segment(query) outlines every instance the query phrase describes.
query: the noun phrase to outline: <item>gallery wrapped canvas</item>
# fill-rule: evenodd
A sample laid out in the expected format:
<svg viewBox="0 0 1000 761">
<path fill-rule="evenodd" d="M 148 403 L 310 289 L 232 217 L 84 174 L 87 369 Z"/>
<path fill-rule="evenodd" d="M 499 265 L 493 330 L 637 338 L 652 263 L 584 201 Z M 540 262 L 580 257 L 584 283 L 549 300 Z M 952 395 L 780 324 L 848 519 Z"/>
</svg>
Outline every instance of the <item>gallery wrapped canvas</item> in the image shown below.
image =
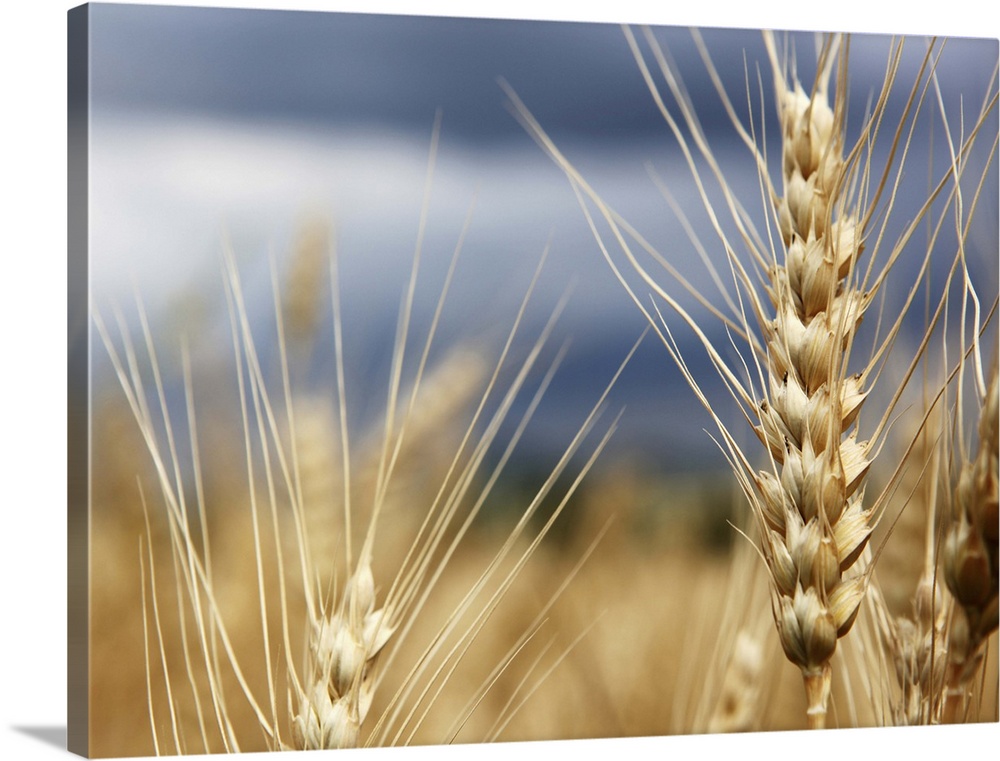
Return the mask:
<svg viewBox="0 0 1000 761">
<path fill-rule="evenodd" d="M 69 750 L 94 757 L 297 751 L 997 722 L 997 564 L 998 40 L 985 38 L 700 27 L 416 15 L 89 3 L 69 11 Z"/>
</svg>

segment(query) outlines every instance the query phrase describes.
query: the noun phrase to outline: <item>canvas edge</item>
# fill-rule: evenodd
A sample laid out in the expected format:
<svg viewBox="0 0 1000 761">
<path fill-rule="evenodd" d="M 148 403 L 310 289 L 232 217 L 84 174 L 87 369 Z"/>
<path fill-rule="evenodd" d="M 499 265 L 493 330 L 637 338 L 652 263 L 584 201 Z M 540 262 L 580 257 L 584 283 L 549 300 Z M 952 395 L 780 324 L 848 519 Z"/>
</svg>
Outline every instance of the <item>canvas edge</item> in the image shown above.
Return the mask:
<svg viewBox="0 0 1000 761">
<path fill-rule="evenodd" d="M 89 367 L 88 164 L 90 80 L 89 75 L 89 5 L 80 5 L 67 11 L 67 389 L 67 584 L 67 750 L 85 757 L 89 755 L 89 572 L 90 562 L 89 520 L 90 512 Z"/>
</svg>

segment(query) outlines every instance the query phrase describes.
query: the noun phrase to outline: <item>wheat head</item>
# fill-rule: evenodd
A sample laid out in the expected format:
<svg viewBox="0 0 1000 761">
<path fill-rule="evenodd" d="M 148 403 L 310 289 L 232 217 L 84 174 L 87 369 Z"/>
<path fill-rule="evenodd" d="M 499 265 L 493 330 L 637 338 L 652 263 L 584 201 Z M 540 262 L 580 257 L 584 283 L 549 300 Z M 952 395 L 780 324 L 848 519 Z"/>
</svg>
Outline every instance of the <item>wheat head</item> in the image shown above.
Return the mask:
<svg viewBox="0 0 1000 761">
<path fill-rule="evenodd" d="M 182 351 L 190 455 L 179 450 L 161 363 L 147 318 L 139 305 L 142 334 L 138 348 L 124 317 L 116 311 L 117 338 L 98 311 L 94 318 L 155 470 L 153 490 L 140 486 L 147 524 L 141 552 L 145 666 L 154 752 L 241 751 L 255 749 L 319 749 L 408 744 L 421 735 L 438 697 L 449 687 L 474 644 L 579 487 L 616 426 L 593 435 L 614 379 L 603 390 L 539 488 L 515 510 L 516 522 L 492 547 L 483 566 L 460 571 L 459 557 L 553 379 L 565 352 L 548 349 L 565 301 L 556 304 L 535 340 L 520 344 L 543 257 L 493 364 L 485 366 L 477 351 L 456 350 L 437 363 L 432 348 L 461 245 L 460 238 L 434 316 L 423 339 L 409 388 L 402 372 L 413 349 L 410 325 L 419 261 L 419 244 L 401 310 L 383 419 L 368 436 L 349 432 L 337 255 L 328 257 L 333 310 L 336 408 L 298 405 L 282 318 L 298 313 L 284 309 L 272 264 L 277 382 L 265 372 L 235 256 L 227 250 L 223 265 L 243 439 L 244 492 L 236 500 L 244 533 L 229 532 L 224 548 L 245 541 L 240 551 L 219 553 L 218 518 L 209 519 L 209 496 L 202 487 L 189 355 Z M 543 626 L 546 615 L 575 570 L 491 665 L 466 700 L 441 731 L 437 742 L 455 741 L 485 698 Z M 528 665 L 500 714 L 490 717 L 485 739 L 497 738 L 536 687 L 538 663 Z M 442 614 L 434 593 L 446 583 L 463 591 Z M 434 488 L 416 487 L 407 470 L 440 477 Z M 338 476 L 314 483 L 317 454 Z M 295 317 L 294 335 L 312 334 L 311 321 Z M 381 539 L 401 526 L 412 530 L 406 541 Z M 158 494 L 163 513 L 154 515 L 147 494 Z M 534 517 L 550 499 L 556 505 L 542 522 Z M 296 414 L 320 409 L 316 420 L 296 422 Z M 192 495 L 185 472 L 190 467 L 200 483 Z M 315 505 L 339 486 L 336 504 Z M 165 523 L 166 549 L 153 541 Z M 235 557 L 242 562 L 238 570 L 223 567 Z M 451 452 L 440 452 L 443 442 L 455 442 Z M 324 424 L 336 417 L 335 436 Z M 306 452 L 310 441 L 325 452 Z M 228 601 L 234 587 L 240 606 Z M 352 441 L 365 441 L 359 456 Z M 164 585 L 163 567 L 174 572 Z M 525 409 L 510 421 L 517 403 Z M 441 618 L 424 620 L 433 609 Z"/>
<path fill-rule="evenodd" d="M 676 252 L 661 253 L 601 198 L 510 89 L 506 89 L 522 122 L 568 177 L 606 262 L 635 304 L 643 312 L 719 430 L 720 442 L 756 518 L 755 543 L 770 577 L 771 608 L 785 656 L 800 669 L 806 689 L 809 726 L 826 726 L 833 653 L 855 622 L 872 575 L 866 551 L 901 469 L 879 494 L 866 494 L 866 481 L 907 382 L 947 308 L 950 284 L 965 257 L 964 241 L 979 192 L 967 203 L 962 191 L 968 156 L 981 134 L 991 163 L 997 145 L 991 116 L 996 106 L 995 75 L 972 127 L 962 129 L 939 107 L 952 158 L 894 241 L 886 231 L 897 207 L 916 122 L 931 112 L 939 95 L 934 70 L 941 48 L 930 42 L 912 84 L 898 83 L 904 40 L 890 42 L 884 73 L 858 131 L 848 138 L 849 38 L 827 34 L 817 47 L 816 76 L 800 82 L 795 56 L 780 52 L 776 34 L 763 33 L 780 130 L 780 159 L 775 167 L 768 157 L 763 123 L 742 121 L 699 33 L 692 32 L 706 69 L 732 125 L 757 167 L 762 211 L 756 217 L 735 193 L 699 119 L 695 100 L 649 28 L 644 32 L 647 54 L 630 28 L 624 32 L 649 90 L 687 164 L 716 240 L 722 267 L 708 261 L 712 246 L 693 239 L 719 289 L 719 298 L 693 287 L 670 261 Z M 932 257 L 951 257 L 948 281 L 931 297 L 924 335 L 905 365 L 900 388 L 872 415 L 876 423 L 862 435 L 859 421 L 918 291 L 927 286 Z M 764 449 L 756 454 L 743 444 L 736 426 L 723 418 L 689 365 L 662 304 L 693 332 Z M 905 294 L 899 315 L 877 315 L 875 342 L 862 360 L 856 350 L 862 320 L 872 308 L 921 224 L 930 228 L 929 242 L 900 290 Z M 650 260 L 723 325 L 730 346 L 722 345 L 648 266 Z M 940 244 L 937 239 L 950 215 L 960 219 L 956 243 Z M 652 305 L 638 294 L 631 275 L 652 292 Z M 890 98 L 899 90 L 904 106 L 890 114 Z M 658 182 L 669 201 L 669 178 Z M 748 75 L 747 104 L 754 110 Z M 874 150 L 884 140 L 885 154 Z M 713 182 L 719 196 L 707 192 Z"/>
</svg>

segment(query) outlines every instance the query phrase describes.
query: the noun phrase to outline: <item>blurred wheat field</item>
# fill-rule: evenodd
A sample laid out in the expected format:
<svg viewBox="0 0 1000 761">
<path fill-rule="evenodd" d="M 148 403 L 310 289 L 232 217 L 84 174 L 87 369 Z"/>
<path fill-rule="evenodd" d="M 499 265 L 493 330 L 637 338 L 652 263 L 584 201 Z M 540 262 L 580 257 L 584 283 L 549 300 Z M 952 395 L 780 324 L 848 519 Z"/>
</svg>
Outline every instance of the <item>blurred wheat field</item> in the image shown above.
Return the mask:
<svg viewBox="0 0 1000 761">
<path fill-rule="evenodd" d="M 543 681 L 499 738 L 505 741 L 641 736 L 708 731 L 722 695 L 727 646 L 714 652 L 715 642 L 734 630 L 725 605 L 733 587 L 747 589 L 746 575 L 756 578 L 758 602 L 764 602 L 763 581 L 734 531 L 718 532 L 731 507 L 715 483 L 692 480 L 658 481 L 656 475 L 624 462 L 599 469 L 572 507 L 563 536 L 534 557 L 474 649 L 464 670 L 435 702 L 434 711 L 412 742 L 437 744 L 491 665 L 497 662 L 576 563 L 610 513 L 614 522 L 548 617 L 543 630 L 570 652 Z M 92 727 L 95 756 L 146 755 L 152 753 L 145 681 L 140 578 L 136 572 L 144 526 L 140 507 L 129 494 L 135 489 L 134 473 L 148 470 L 135 454 L 142 448 L 126 411 L 110 400 L 94 436 L 113 440 L 96 482 L 95 509 L 93 619 L 102 626 L 94 631 Z M 246 618 L 235 647 L 252 654 L 261 648 L 255 587 L 245 582 L 254 575 L 249 518 L 238 489 L 209 459 L 204 471 L 222 475 L 205 488 L 220 496 L 209 531 L 227 539 L 214 545 L 215 584 L 227 617 Z M 763 620 L 756 693 L 749 730 L 804 729 L 804 698 L 796 671 L 784 658 Z M 471 743 L 483 739 L 522 678 L 515 674 L 501 678 L 457 739 Z M 488 562 L 504 521 L 495 519 L 475 532 L 456 559 L 449 579 L 465 579 Z M 176 588 L 168 573 L 170 552 L 167 531 L 153 515 L 154 552 L 163 559 L 157 581 L 163 629 L 177 630 Z M 981 703 L 976 707 L 978 720 L 996 720 L 995 634 Z M 249 751 L 267 749 L 253 716 L 235 700 L 231 703 L 240 737 L 259 739 L 243 747 Z M 382 537 L 388 559 L 405 551 L 412 527 L 402 520 L 390 522 Z M 847 707 L 853 700 L 838 684 L 833 698 L 846 726 L 879 726 L 871 708 L 855 720 Z M 429 627 L 446 615 L 463 589 L 461 581 L 439 590 L 437 603 L 425 615 Z M 200 735 L 189 695 L 179 694 L 184 737 Z M 166 655 L 172 673 L 183 669 L 183 656 L 175 636 Z M 912 568 L 885 575 L 907 589 L 915 582 Z M 167 715 L 163 691 L 154 698 L 156 715 Z M 252 673 L 250 682 L 263 690 L 266 674 Z M 163 668 L 157 662 L 150 667 L 156 684 Z"/>
<path fill-rule="evenodd" d="M 642 481 L 625 466 L 603 474 L 580 496 L 567 520 L 566 536 L 532 560 L 469 657 L 468 675 L 460 675 L 436 702 L 433 714 L 414 741 L 437 743 L 482 677 L 482 670 L 497 662 L 575 564 L 612 508 L 621 513 L 553 610 L 543 629 L 565 648 L 585 632 L 566 658 L 545 680 L 500 737 L 507 740 L 639 736 L 684 731 L 685 691 L 696 692 L 694 677 L 675 696 L 663 693 L 662 685 L 682 685 L 685 649 L 699 650 L 699 638 L 691 634 L 718 630 L 731 550 L 721 545 L 696 512 L 706 507 L 723 517 L 718 507 L 699 505 L 696 485 L 662 484 L 663 493 L 677 494 L 678 487 L 693 492 L 688 504 L 671 519 L 656 510 L 648 476 Z M 117 505 L 114 514 L 95 522 L 94 618 L 110 628 L 93 632 L 101 647 L 95 652 L 92 700 L 95 755 L 144 755 L 151 752 L 145 695 L 142 610 L 134 602 L 142 589 L 137 573 L 139 537 L 145 535 L 140 507 L 128 519 Z M 254 577 L 250 518 L 236 495 L 220 504 L 210 530 L 227 539 L 214 545 L 215 585 L 222 593 L 225 614 L 248 619 L 236 647 L 251 654 L 261 646 L 255 625 L 256 589 L 245 581 Z M 488 562 L 505 521 L 496 518 L 480 529 L 457 558 L 449 578 L 466 579 Z M 473 742 L 485 737 L 494 718 L 515 690 L 519 675 L 500 680 L 459 738 Z M 176 629 L 175 585 L 164 569 L 157 576 L 164 631 Z M 411 526 L 394 520 L 382 537 L 388 558 L 405 549 Z M 425 612 L 427 621 L 439 622 L 461 592 L 462 582 L 439 591 L 437 608 Z M 126 493 L 135 486 L 126 460 L 117 484 L 110 475 L 99 492 L 111 505 L 115 489 Z M 777 715 L 770 728 L 795 728 L 781 715 L 796 716 L 799 710 L 781 711 L 779 701 L 767 701 Z M 157 532 L 154 519 L 154 537 L 168 569 L 169 539 L 162 525 Z M 138 444 L 119 432 L 116 448 L 123 456 L 135 452 Z M 797 683 L 786 678 L 783 700 L 798 704 Z M 184 668 L 180 650 L 167 653 L 173 672 Z M 253 716 L 245 716 L 243 737 L 256 735 Z M 195 718 L 188 712 L 186 736 L 198 736 Z M 258 673 L 250 677 L 261 690 L 266 675 Z M 159 695 L 159 715 L 167 712 Z M 262 742 L 245 750 L 265 750 Z M 153 665 L 154 681 L 162 669 Z"/>
<path fill-rule="evenodd" d="M 270 293 L 247 290 L 269 308 L 248 311 L 235 264 L 223 278 L 231 330 L 218 347 L 207 339 L 220 329 L 195 323 L 149 337 L 142 317 L 102 319 L 100 331 L 119 374 L 93 400 L 93 443 L 90 732 L 93 756 L 279 750 L 293 747 L 461 743 L 805 729 L 816 708 L 787 644 L 774 633 L 782 613 L 765 518 L 757 521 L 727 463 L 740 472 L 743 439 L 722 429 L 719 462 L 682 474 L 658 462 L 670 453 L 602 451 L 617 425 L 613 377 L 592 377 L 594 410 L 579 410 L 580 439 L 566 440 L 566 462 L 514 447 L 562 357 L 558 332 L 505 354 L 501 339 L 425 345 L 438 323 L 413 324 L 405 291 L 396 341 L 375 364 L 388 370 L 376 383 L 356 374 L 342 340 L 332 236 L 323 226 L 307 227 Z M 972 168 L 969 194 L 942 192 L 944 210 L 913 212 L 927 227 L 957 227 L 953 290 L 920 273 L 915 286 L 931 315 L 938 297 L 950 318 L 929 320 L 927 336 L 900 365 L 874 363 L 900 347 L 884 337 L 892 306 L 871 317 L 872 375 L 889 379 L 862 396 L 899 413 L 879 426 L 878 455 L 864 467 L 869 503 L 877 496 L 880 517 L 838 574 L 857 560 L 868 593 L 834 639 L 826 727 L 998 721 L 995 543 L 955 573 L 943 561 L 967 464 L 977 462 L 976 480 L 997 487 L 995 425 L 989 426 L 987 385 L 996 374 L 996 264 L 966 263 L 965 214 L 996 215 L 971 201 L 996 174 L 996 76 L 977 123 L 986 168 Z M 958 663 L 947 648 L 969 634 L 956 625 L 979 604 L 953 603 L 948 584 L 992 564 L 992 615 L 987 588 L 980 660 Z M 326 626 L 361 642 L 349 689 L 332 685 L 347 656 L 323 666 Z M 626 228 L 553 146 L 547 147 L 582 199 L 604 213 L 615 235 L 594 234 L 601 248 Z M 334 709 L 347 711 L 357 736 L 331 733 L 328 715 L 310 703 L 313 677 Z M 780 353 L 780 340 L 760 351 L 746 311 L 765 310 L 754 304 L 726 326 L 762 357 Z M 668 349 L 678 350 L 663 314 L 655 307 L 649 320 Z M 769 455 L 747 455 L 747 473 L 759 473 Z M 826 289 L 838 297 L 849 290 L 853 258 L 843 281 Z M 544 132 L 519 103 L 525 121 L 544 147 Z M 428 528 L 424 519 L 452 506 L 455 513 Z M 781 222 L 776 214 L 760 223 L 777 239 Z M 790 476 L 771 459 L 775 482 L 786 488 Z M 852 439 L 853 417 L 830 440 Z M 369 414 L 343 419 L 362 398 Z M 366 572 L 374 579 L 374 591 L 357 593 Z M 742 204 L 731 204 L 736 223 L 747 221 Z M 958 681 L 946 665 L 975 675 Z M 504 412 L 508 391 L 522 401 Z M 768 444 L 763 415 L 756 436 Z"/>
</svg>

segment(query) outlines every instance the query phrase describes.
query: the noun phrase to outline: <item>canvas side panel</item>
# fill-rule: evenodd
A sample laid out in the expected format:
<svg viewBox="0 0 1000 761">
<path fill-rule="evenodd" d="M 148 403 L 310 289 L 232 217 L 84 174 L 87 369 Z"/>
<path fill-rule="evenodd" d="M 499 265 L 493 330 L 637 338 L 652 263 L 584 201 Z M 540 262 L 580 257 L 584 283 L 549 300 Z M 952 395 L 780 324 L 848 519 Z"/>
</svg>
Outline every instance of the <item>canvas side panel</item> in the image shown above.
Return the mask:
<svg viewBox="0 0 1000 761">
<path fill-rule="evenodd" d="M 89 6 L 83 5 L 68 11 L 67 65 L 68 109 L 67 139 L 68 209 L 68 289 L 67 298 L 68 334 L 67 380 L 68 440 L 68 532 L 68 658 L 67 750 L 82 756 L 89 756 L 89 512 L 90 476 L 89 457 L 89 351 L 88 206 L 89 84 Z"/>
</svg>

